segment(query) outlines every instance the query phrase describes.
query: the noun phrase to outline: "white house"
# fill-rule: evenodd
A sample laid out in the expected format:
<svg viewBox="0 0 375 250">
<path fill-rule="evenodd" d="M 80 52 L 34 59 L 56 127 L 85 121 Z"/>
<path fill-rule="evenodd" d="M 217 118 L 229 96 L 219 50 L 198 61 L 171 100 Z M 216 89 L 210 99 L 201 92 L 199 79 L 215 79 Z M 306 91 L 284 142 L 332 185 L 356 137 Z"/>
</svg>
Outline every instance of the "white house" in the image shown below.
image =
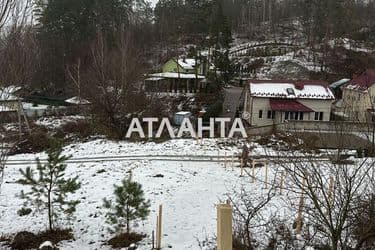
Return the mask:
<svg viewBox="0 0 375 250">
<path fill-rule="evenodd" d="M 250 80 L 245 88 L 244 99 L 244 117 L 251 126 L 262 126 L 282 123 L 289 120 L 318 121 L 330 121 L 331 106 L 335 98 L 327 83 L 320 81 L 303 81 L 281 80 Z"/>
</svg>

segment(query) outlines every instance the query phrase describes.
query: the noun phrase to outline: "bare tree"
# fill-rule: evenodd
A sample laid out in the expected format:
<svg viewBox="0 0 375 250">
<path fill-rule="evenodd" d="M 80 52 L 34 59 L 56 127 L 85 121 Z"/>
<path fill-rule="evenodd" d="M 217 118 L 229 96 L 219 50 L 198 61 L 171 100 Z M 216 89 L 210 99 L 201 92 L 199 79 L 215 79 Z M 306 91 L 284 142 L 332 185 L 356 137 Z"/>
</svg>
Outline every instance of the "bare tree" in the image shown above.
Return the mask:
<svg viewBox="0 0 375 250">
<path fill-rule="evenodd" d="M 7 26 L 6 31 L 0 32 L 0 83 L 5 84 L 11 84 L 20 86 L 31 82 L 34 76 L 39 63 L 39 52 L 40 50 L 37 42 L 35 30 L 32 24 L 32 0 L 26 0 L 24 1 L 16 1 L 13 5 Z"/>
<path fill-rule="evenodd" d="M 286 170 L 289 180 L 289 191 L 292 197 L 298 200 L 303 199 L 299 207 L 303 220 L 297 222 L 308 231 L 313 231 L 316 239 L 310 239 L 318 244 L 328 244 L 332 250 L 340 249 L 344 249 L 349 246 L 353 238 L 351 218 L 358 207 L 357 201 L 361 198 L 372 178 L 374 162 L 373 160 L 359 160 L 352 163 L 339 164 L 328 161 L 316 160 L 314 157 L 306 155 L 304 161 L 296 155 L 290 157 L 289 163 L 278 163 Z"/>
<path fill-rule="evenodd" d="M 233 205 L 234 223 L 234 232 L 235 244 L 240 244 L 243 249 L 253 249 L 254 245 L 257 241 L 257 237 L 260 236 L 255 234 L 257 229 L 263 227 L 267 224 L 270 223 L 269 218 L 265 218 L 263 215 L 262 210 L 267 209 L 267 207 L 276 194 L 275 189 L 271 188 L 264 197 L 257 197 L 251 194 L 242 186 L 241 190 L 235 190 L 233 196 L 228 198 Z"/>
<path fill-rule="evenodd" d="M 82 59 L 78 58 L 77 63 L 71 66 L 67 66 L 67 74 L 74 84 L 77 90 L 79 101 L 80 105 L 82 101 L 81 86 L 81 60 Z"/>
<path fill-rule="evenodd" d="M 124 137 L 131 120 L 135 116 L 141 116 L 145 111 L 149 104 L 144 93 L 141 90 L 141 85 L 143 69 L 143 61 L 142 52 L 134 39 L 134 33 L 128 30 L 121 30 L 116 36 L 116 44 L 112 47 L 108 44 L 105 37 L 99 32 L 95 43 L 92 47 L 92 59 L 93 63 L 91 69 L 86 73 L 84 78 L 86 88 L 93 105 L 93 111 L 97 120 L 109 130 L 109 134 L 118 138 Z"/>
<path fill-rule="evenodd" d="M 11 14 L 16 2 L 15 0 L 2 0 L 0 3 L 0 32 L 1 32 L 3 28 L 9 20 Z"/>
</svg>

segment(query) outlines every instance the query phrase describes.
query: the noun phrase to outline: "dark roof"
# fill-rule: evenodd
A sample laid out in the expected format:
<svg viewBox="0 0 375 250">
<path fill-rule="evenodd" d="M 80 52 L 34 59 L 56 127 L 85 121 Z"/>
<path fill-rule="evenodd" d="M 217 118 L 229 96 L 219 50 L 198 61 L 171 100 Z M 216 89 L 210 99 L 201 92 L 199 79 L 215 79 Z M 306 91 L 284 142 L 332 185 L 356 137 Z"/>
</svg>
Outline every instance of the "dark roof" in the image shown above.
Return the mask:
<svg viewBox="0 0 375 250">
<path fill-rule="evenodd" d="M 281 99 L 270 99 L 270 101 L 271 109 L 274 111 L 281 111 L 300 112 L 313 112 L 313 110 L 309 108 L 295 100 Z"/>
<path fill-rule="evenodd" d="M 347 86 L 349 88 L 361 90 L 366 90 L 375 84 L 375 69 L 367 69 L 367 70 L 358 76 L 352 79 Z"/>
</svg>

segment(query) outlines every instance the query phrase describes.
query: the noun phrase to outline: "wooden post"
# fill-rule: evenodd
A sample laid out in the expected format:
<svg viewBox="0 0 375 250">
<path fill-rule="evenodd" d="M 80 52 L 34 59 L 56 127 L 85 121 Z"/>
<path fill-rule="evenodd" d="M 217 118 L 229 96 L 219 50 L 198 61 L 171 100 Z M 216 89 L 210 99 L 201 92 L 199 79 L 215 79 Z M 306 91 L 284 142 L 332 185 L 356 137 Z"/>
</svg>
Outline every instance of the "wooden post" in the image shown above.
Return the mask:
<svg viewBox="0 0 375 250">
<path fill-rule="evenodd" d="M 233 171 L 234 168 L 234 156 L 232 153 L 231 160 L 231 165 Z"/>
<path fill-rule="evenodd" d="M 224 166 L 226 169 L 227 167 L 227 153 L 225 152 Z"/>
<path fill-rule="evenodd" d="M 155 232 L 153 229 L 152 234 L 152 250 L 156 249 L 155 248 Z"/>
<path fill-rule="evenodd" d="M 21 100 L 19 100 L 18 104 L 19 108 L 18 106 L 20 112 L 24 119 L 26 127 L 27 127 L 27 131 L 30 135 L 31 133 L 31 131 L 29 123 L 26 115 L 23 108 Z"/>
<path fill-rule="evenodd" d="M 265 162 L 265 187 L 267 190 L 268 186 L 268 164 L 266 160 Z"/>
<path fill-rule="evenodd" d="M 243 177 L 243 158 L 241 158 L 241 162 L 240 166 L 241 168 L 241 172 L 240 176 Z"/>
<path fill-rule="evenodd" d="M 18 110 L 18 119 L 19 133 L 19 137 L 21 140 L 22 136 L 22 123 L 21 114 L 21 110 L 20 99 L 18 102 L 17 112 Z"/>
<path fill-rule="evenodd" d="M 159 217 L 157 214 L 156 221 L 156 241 L 155 239 L 156 243 L 156 249 L 158 249 L 159 245 L 158 239 L 159 231 Z"/>
<path fill-rule="evenodd" d="M 281 174 L 280 185 L 279 184 L 280 188 L 280 194 L 281 196 L 283 189 L 285 175 L 284 177 L 285 174 L 285 171 L 284 170 Z"/>
<path fill-rule="evenodd" d="M 302 188 L 301 192 L 302 191 L 299 203 L 298 212 L 296 223 L 297 223 L 296 228 L 296 233 L 299 234 L 301 233 L 302 227 L 302 213 L 304 205 L 304 191 Z M 302 184 L 303 188 L 305 186 L 306 180 L 304 177 Z"/>
<path fill-rule="evenodd" d="M 255 161 L 253 158 L 252 163 L 252 181 L 254 184 L 255 180 Z"/>
<path fill-rule="evenodd" d="M 217 250 L 231 250 L 233 249 L 232 236 L 232 209 L 231 205 L 227 203 L 228 204 L 219 204 L 217 207 Z"/>
<path fill-rule="evenodd" d="M 302 212 L 304 204 L 304 196 L 302 193 L 300 199 L 299 203 L 298 214 L 296 222 L 297 222 L 296 227 L 296 233 L 299 234 L 301 233 L 302 229 Z"/>
<path fill-rule="evenodd" d="M 159 243 L 158 249 L 161 249 L 161 245 L 162 233 L 162 205 L 160 205 L 159 208 L 159 214 L 158 218 L 159 217 L 158 238 L 158 245 Z"/>
</svg>

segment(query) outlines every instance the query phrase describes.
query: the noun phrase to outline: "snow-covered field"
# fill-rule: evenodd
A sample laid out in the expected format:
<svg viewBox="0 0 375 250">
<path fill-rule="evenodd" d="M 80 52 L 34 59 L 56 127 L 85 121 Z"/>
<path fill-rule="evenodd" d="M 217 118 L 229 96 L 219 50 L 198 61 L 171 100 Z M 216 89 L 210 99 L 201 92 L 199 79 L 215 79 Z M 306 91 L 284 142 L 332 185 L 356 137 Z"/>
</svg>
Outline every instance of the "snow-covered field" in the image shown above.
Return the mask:
<svg viewBox="0 0 375 250">
<path fill-rule="evenodd" d="M 67 170 L 67 176 L 78 175 L 83 187 L 71 197 L 81 200 L 71 224 L 65 222 L 65 226 L 73 228 L 75 240 L 70 242 L 61 242 L 61 249 L 111 249 L 104 244 L 111 236 L 107 230 L 108 226 L 105 222 L 105 214 L 106 210 L 102 208 L 104 198 L 112 198 L 113 185 L 118 183 L 132 171 L 133 178 L 142 184 L 147 198 L 151 200 L 152 205 L 151 212 L 147 220 L 139 223 L 133 228 L 137 231 L 146 233 L 149 237 L 143 241 L 141 249 L 150 249 L 152 230 L 155 229 L 157 209 L 159 204 L 163 204 L 164 210 L 163 235 L 163 247 L 172 247 L 172 249 L 200 249 L 199 242 L 207 239 L 214 240 L 216 232 L 216 204 L 227 199 L 229 194 L 235 189 L 239 190 L 242 186 L 254 193 L 260 195 L 265 194 L 268 190 L 258 183 L 252 183 L 250 177 L 240 177 L 239 162 L 235 163 L 232 169 L 231 156 L 239 153 L 239 149 L 235 146 L 218 146 L 218 140 L 205 140 L 202 144 L 194 140 L 174 140 L 159 144 L 151 143 L 139 143 L 113 142 L 105 140 L 97 140 L 86 143 L 72 145 L 65 148 L 64 154 L 71 154 L 75 157 L 88 158 L 85 162 L 77 164 L 69 164 Z M 24 160 L 29 163 L 22 165 L 9 165 L 6 170 L 0 197 L 0 226 L 2 233 L 11 235 L 24 230 L 35 232 L 46 229 L 46 212 L 42 212 L 22 217 L 18 216 L 17 212 L 22 206 L 23 201 L 15 196 L 25 187 L 15 182 L 20 178 L 19 169 L 34 165 L 33 160 L 37 157 L 45 158 L 45 154 L 12 156 L 9 161 L 17 161 Z M 142 159 L 127 161 L 92 162 L 89 158 L 101 156 L 115 156 L 118 155 L 168 155 L 183 156 L 190 155 L 192 160 L 195 156 L 209 156 L 212 161 L 190 161 L 185 158 L 170 161 Z M 223 162 L 215 162 L 218 154 L 222 156 L 227 155 L 229 160 L 226 169 Z M 264 170 L 260 168 L 258 172 L 258 178 L 262 178 Z M 165 177 L 154 177 L 160 174 Z M 280 210 L 275 206 L 275 211 Z"/>
</svg>

